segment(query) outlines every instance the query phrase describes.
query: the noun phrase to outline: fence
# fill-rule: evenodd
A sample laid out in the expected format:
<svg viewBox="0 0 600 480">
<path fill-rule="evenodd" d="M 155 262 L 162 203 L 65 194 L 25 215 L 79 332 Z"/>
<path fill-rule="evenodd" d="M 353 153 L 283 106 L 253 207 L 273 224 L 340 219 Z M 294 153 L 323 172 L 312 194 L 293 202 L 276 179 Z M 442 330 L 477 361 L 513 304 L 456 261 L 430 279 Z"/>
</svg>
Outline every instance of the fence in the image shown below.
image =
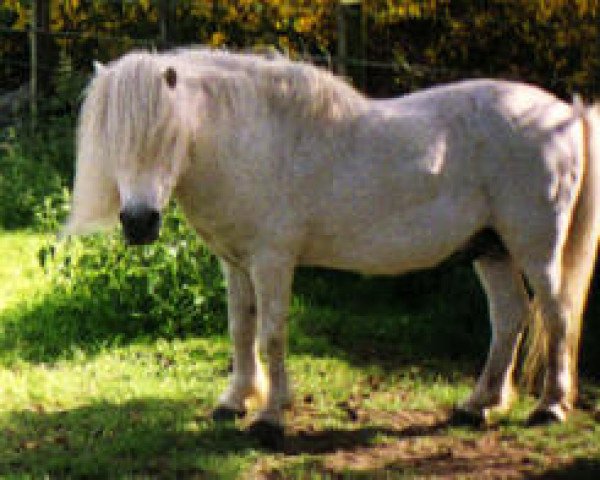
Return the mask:
<svg viewBox="0 0 600 480">
<path fill-rule="evenodd" d="M 0 0 L 0 94 L 0 115 L 11 109 L 23 117 L 28 113 L 36 119 L 39 108 L 70 111 L 76 107 L 78 94 L 94 59 L 107 61 L 132 48 L 165 48 L 189 43 L 244 47 L 269 44 L 294 56 L 327 66 L 352 79 L 358 87 L 375 96 L 389 96 L 434 83 L 476 76 L 501 76 L 537 83 L 567 98 L 574 90 L 595 98 L 600 90 L 600 8 L 598 0 L 550 0 L 535 2 L 524 0 L 410 0 L 391 2 L 380 0 L 329 0 L 285 2 L 273 0 L 263 2 L 219 0 Z"/>
</svg>

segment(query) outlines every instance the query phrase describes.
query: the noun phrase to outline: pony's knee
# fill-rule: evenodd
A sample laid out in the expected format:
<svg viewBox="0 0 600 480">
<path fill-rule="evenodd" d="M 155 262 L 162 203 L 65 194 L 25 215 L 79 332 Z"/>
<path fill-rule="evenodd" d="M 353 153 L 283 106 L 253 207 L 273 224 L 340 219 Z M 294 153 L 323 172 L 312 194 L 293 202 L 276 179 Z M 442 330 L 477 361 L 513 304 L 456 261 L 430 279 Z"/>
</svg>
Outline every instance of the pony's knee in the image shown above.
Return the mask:
<svg viewBox="0 0 600 480">
<path fill-rule="evenodd" d="M 247 321 L 247 319 L 242 317 L 232 315 L 229 319 L 229 332 L 231 337 L 234 342 L 234 346 L 240 342 L 247 344 L 253 343 L 255 338 L 256 330 L 255 325 L 251 322 Z"/>
<path fill-rule="evenodd" d="M 273 303 L 270 307 L 270 311 L 266 314 L 261 315 L 258 332 L 258 347 L 261 355 L 268 359 L 274 356 L 283 355 L 284 351 L 285 337 L 286 333 L 285 322 L 286 311 L 284 305 L 280 305 Z"/>
</svg>

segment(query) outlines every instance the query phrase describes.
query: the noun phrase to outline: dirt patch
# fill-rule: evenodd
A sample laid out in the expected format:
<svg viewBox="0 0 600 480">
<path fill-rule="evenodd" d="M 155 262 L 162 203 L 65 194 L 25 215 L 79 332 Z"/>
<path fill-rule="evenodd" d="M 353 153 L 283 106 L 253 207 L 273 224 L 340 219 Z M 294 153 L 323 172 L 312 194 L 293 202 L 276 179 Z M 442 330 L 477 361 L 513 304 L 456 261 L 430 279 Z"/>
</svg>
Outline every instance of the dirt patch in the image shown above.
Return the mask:
<svg viewBox="0 0 600 480">
<path fill-rule="evenodd" d="M 361 409 L 344 402 L 338 405 L 341 414 L 345 412 L 351 425 L 345 428 L 320 429 L 313 427 L 310 418 L 310 405 L 305 405 L 302 411 L 293 411 L 283 454 L 259 461 L 254 472 L 254 478 L 273 480 L 292 478 L 370 479 L 411 478 L 443 478 L 512 479 L 542 477 L 542 472 L 550 467 L 560 471 L 565 465 L 565 459 L 553 458 L 545 452 L 537 452 L 521 443 L 516 434 L 503 433 L 501 429 L 493 428 L 477 431 L 450 429 L 447 423 L 447 414 L 443 412 L 406 411 L 388 412 Z"/>
</svg>

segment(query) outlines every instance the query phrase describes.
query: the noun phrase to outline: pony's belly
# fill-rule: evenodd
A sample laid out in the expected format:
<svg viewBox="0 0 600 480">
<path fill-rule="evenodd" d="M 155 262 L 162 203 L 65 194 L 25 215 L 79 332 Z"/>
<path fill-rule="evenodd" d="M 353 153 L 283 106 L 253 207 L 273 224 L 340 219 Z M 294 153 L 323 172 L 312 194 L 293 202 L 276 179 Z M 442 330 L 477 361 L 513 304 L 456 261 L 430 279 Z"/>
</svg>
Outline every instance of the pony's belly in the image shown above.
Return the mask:
<svg viewBox="0 0 600 480">
<path fill-rule="evenodd" d="M 421 242 L 408 242 L 399 236 L 386 242 L 382 242 L 374 237 L 372 242 L 349 242 L 342 248 L 331 248 L 305 255 L 301 259 L 301 264 L 353 271 L 365 274 L 382 275 L 396 275 L 416 270 L 429 268 L 437 265 L 468 242 L 469 235 L 454 242 L 442 241 L 433 241 L 429 238 L 423 238 Z"/>
<path fill-rule="evenodd" d="M 401 274 L 409 271 L 433 267 L 466 245 L 471 237 L 486 226 L 488 213 L 483 203 L 466 198 L 461 200 L 442 198 L 428 205 L 403 212 L 394 217 L 378 220 L 372 217 L 366 218 L 362 227 L 353 222 L 352 228 L 346 228 L 341 224 L 331 226 L 327 229 L 312 235 L 302 253 L 300 260 L 302 264 L 355 271 L 367 274 Z"/>
</svg>

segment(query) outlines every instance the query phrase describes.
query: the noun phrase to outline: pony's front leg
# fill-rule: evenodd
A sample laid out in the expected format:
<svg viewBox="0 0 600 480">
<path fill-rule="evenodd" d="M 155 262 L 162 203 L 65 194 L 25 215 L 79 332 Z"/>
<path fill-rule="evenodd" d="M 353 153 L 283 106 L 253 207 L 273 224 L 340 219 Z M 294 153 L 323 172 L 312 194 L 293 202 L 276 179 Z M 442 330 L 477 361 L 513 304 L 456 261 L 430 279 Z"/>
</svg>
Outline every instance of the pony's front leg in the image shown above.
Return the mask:
<svg viewBox="0 0 600 480">
<path fill-rule="evenodd" d="M 222 268 L 227 281 L 229 329 L 233 344 L 233 369 L 229 386 L 219 398 L 218 406 L 213 413 L 213 419 L 218 420 L 226 420 L 245 415 L 248 400 L 254 399 L 258 405 L 263 405 L 265 401 L 267 385 L 265 376 L 258 355 L 256 344 L 257 314 L 255 294 L 250 278 L 247 273 L 222 261 Z"/>
<path fill-rule="evenodd" d="M 259 412 L 249 429 L 250 433 L 257 437 L 263 445 L 278 448 L 283 438 L 283 410 L 290 405 L 291 399 L 285 365 L 287 334 L 286 322 L 290 302 L 294 265 L 290 258 L 274 255 L 269 255 L 255 262 L 251 272 L 257 300 L 258 324 L 259 331 L 258 338 L 259 349 L 268 366 L 268 392 L 265 405 Z"/>
</svg>

